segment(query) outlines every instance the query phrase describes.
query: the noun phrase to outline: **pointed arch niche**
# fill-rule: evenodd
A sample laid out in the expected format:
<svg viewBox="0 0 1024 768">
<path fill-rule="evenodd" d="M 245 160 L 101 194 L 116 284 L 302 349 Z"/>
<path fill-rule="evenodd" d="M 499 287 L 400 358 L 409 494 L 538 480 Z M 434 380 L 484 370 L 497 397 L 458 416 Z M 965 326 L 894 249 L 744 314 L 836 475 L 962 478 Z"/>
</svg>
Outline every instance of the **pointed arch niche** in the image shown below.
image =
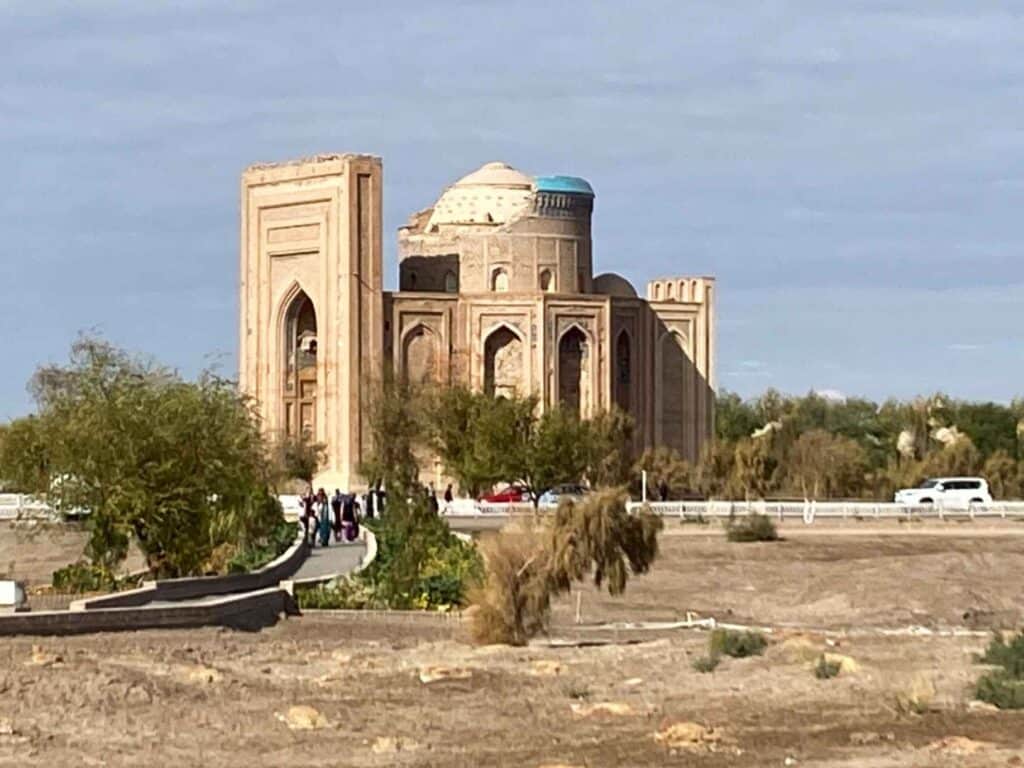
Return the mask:
<svg viewBox="0 0 1024 768">
<path fill-rule="evenodd" d="M 283 318 L 282 404 L 284 433 L 292 438 L 305 434 L 312 437 L 316 435 L 317 362 L 318 351 L 316 311 L 312 301 L 302 289 L 296 287 L 293 295 L 286 302 Z"/>
<path fill-rule="evenodd" d="M 510 397 L 523 390 L 523 344 L 521 338 L 507 326 L 501 326 L 489 334 L 484 345 L 484 390 L 488 395 Z"/>
<path fill-rule="evenodd" d="M 579 326 L 574 325 L 563 334 L 558 345 L 558 384 L 559 402 L 562 407 L 583 418 L 589 412 L 590 394 L 590 357 L 587 336 Z"/>
<path fill-rule="evenodd" d="M 405 336 L 402 345 L 402 371 L 407 381 L 419 383 L 435 379 L 437 375 L 438 341 L 435 332 L 424 324 L 416 324 Z"/>
<path fill-rule="evenodd" d="M 632 411 L 632 392 L 631 388 L 632 378 L 632 363 L 631 340 L 628 332 L 623 328 L 617 338 L 615 348 L 615 386 L 614 393 L 616 406 L 627 414 Z"/>
</svg>

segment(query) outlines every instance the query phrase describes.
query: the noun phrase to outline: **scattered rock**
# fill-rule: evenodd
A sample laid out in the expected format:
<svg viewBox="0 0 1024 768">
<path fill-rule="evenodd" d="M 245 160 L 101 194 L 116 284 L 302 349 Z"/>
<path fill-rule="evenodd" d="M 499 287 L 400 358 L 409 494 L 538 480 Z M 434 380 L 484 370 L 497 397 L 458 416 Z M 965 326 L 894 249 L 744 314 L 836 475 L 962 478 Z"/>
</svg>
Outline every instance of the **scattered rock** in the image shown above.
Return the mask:
<svg viewBox="0 0 1024 768">
<path fill-rule="evenodd" d="M 784 760 L 783 765 L 786 766 L 793 766 L 798 763 L 797 759 L 791 756 L 787 756 Z"/>
<path fill-rule="evenodd" d="M 152 697 L 147 689 L 139 685 L 132 685 L 126 693 L 125 698 L 126 702 L 133 705 L 140 705 L 152 703 Z"/>
<path fill-rule="evenodd" d="M 538 660 L 533 662 L 530 673 L 535 676 L 557 676 L 565 671 L 565 666 L 555 660 Z"/>
<path fill-rule="evenodd" d="M 866 745 L 875 744 L 883 741 L 887 741 L 891 742 L 895 740 L 895 734 L 890 732 L 884 734 L 880 734 L 876 732 L 854 732 L 849 735 L 850 743 L 856 745 Z"/>
<path fill-rule="evenodd" d="M 292 705 L 284 715 L 279 714 L 276 716 L 292 730 L 314 730 L 326 728 L 330 725 L 326 717 L 313 707 L 304 705 Z"/>
<path fill-rule="evenodd" d="M 194 684 L 205 685 L 210 685 L 218 683 L 222 681 L 223 675 L 216 669 L 202 665 L 184 669 L 181 676 L 185 682 Z"/>
<path fill-rule="evenodd" d="M 614 716 L 629 716 L 635 714 L 635 710 L 629 704 L 621 702 L 600 702 L 591 704 L 575 703 L 571 705 L 572 712 L 579 717 L 590 717 L 607 715 Z"/>
<path fill-rule="evenodd" d="M 0 737 L 5 736 L 14 736 L 16 733 L 12 721 L 8 719 L 0 719 Z"/>
<path fill-rule="evenodd" d="M 63 659 L 61 655 L 48 652 L 39 645 L 33 645 L 32 647 L 30 660 L 25 663 L 36 666 L 50 666 L 63 663 Z"/>
<path fill-rule="evenodd" d="M 622 685 L 625 687 L 635 687 L 644 683 L 643 679 L 638 677 L 634 677 L 623 681 Z"/>
<path fill-rule="evenodd" d="M 425 684 L 429 684 L 434 682 L 450 680 L 461 680 L 471 678 L 474 670 L 466 668 L 435 666 L 428 666 L 420 669 L 419 676 L 420 681 Z"/>
<path fill-rule="evenodd" d="M 346 665 L 350 664 L 353 658 L 352 654 L 339 650 L 332 651 L 331 657 L 333 661 L 341 665 Z"/>
<path fill-rule="evenodd" d="M 654 736 L 655 741 L 670 749 L 683 749 L 693 751 L 715 751 L 722 737 L 715 729 L 703 726 L 694 722 L 680 721 L 664 724 Z"/>
<path fill-rule="evenodd" d="M 971 700 L 966 707 L 971 711 L 992 712 L 1000 712 L 999 708 L 990 703 L 979 700 Z"/>
<path fill-rule="evenodd" d="M 393 754 L 402 751 L 413 751 L 419 748 L 420 744 L 410 739 L 388 736 L 390 737 L 378 737 L 371 747 L 371 751 L 375 754 Z"/>
<path fill-rule="evenodd" d="M 990 749 L 993 745 L 989 743 L 976 741 L 966 737 L 958 736 L 947 736 L 928 745 L 927 749 L 934 751 L 951 754 L 964 755 L 969 755 L 974 754 L 980 751 Z"/>
</svg>

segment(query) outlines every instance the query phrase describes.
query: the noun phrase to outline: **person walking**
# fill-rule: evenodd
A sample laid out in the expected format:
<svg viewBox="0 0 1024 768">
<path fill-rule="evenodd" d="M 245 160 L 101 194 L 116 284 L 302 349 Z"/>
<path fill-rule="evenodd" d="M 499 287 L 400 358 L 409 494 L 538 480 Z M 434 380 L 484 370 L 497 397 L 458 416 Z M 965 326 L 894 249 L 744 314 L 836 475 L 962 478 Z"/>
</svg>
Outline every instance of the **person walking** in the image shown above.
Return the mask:
<svg viewBox="0 0 1024 768">
<path fill-rule="evenodd" d="M 331 500 L 331 504 L 334 522 L 333 528 L 336 542 L 341 540 L 342 528 L 342 508 L 345 497 L 337 487 L 335 493 Z"/>
<path fill-rule="evenodd" d="M 345 497 L 341 515 L 341 524 L 343 532 L 343 539 L 346 543 L 355 540 L 356 517 L 355 508 L 356 504 L 354 494 L 350 494 Z"/>
<path fill-rule="evenodd" d="M 371 484 L 366 494 L 365 507 L 365 514 L 368 519 L 374 519 L 375 505 L 376 489 L 374 484 Z"/>
<path fill-rule="evenodd" d="M 662 479 L 659 484 L 658 487 L 659 496 L 661 501 L 667 501 L 669 494 L 669 489 L 668 485 L 664 479 Z"/>
<path fill-rule="evenodd" d="M 314 495 L 311 485 L 307 490 L 306 494 L 301 497 L 301 501 L 303 509 L 301 520 L 304 528 L 304 538 L 308 541 L 311 546 L 314 543 L 316 534 L 316 517 L 315 506 L 316 498 Z M 312 524 L 312 533 L 311 530 L 311 522 Z"/>
<path fill-rule="evenodd" d="M 431 512 L 436 515 L 439 511 L 439 505 L 435 489 L 432 482 L 429 486 L 427 494 L 428 500 L 428 505 Z"/>
<path fill-rule="evenodd" d="M 331 524 L 330 515 L 330 507 L 327 495 L 324 489 L 322 488 L 318 491 L 317 498 L 318 515 L 319 521 L 318 530 L 321 546 L 325 547 L 329 545 Z"/>
<path fill-rule="evenodd" d="M 444 499 L 446 506 L 450 505 L 453 501 L 453 492 L 452 485 L 453 484 L 449 483 L 446 488 L 444 495 Z"/>
</svg>

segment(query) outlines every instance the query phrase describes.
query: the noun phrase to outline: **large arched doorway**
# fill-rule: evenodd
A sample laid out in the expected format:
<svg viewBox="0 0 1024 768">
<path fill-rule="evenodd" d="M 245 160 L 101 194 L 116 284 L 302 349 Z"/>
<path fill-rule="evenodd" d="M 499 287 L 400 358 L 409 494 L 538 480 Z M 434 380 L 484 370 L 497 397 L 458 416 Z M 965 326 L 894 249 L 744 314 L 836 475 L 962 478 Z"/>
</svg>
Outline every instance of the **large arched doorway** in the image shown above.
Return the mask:
<svg viewBox="0 0 1024 768">
<path fill-rule="evenodd" d="M 432 330 L 422 325 L 418 325 L 406 336 L 403 346 L 402 370 L 407 381 L 419 383 L 436 378 L 436 339 Z"/>
<path fill-rule="evenodd" d="M 587 390 L 586 384 L 587 352 L 587 340 L 585 334 L 577 327 L 573 327 L 562 336 L 558 349 L 558 368 L 559 402 L 563 408 L 580 416 L 584 415 Z"/>
<path fill-rule="evenodd" d="M 622 330 L 617 337 L 615 355 L 615 401 L 619 409 L 627 413 L 631 411 L 632 404 L 631 399 L 631 345 L 629 336 L 626 330 Z"/>
<path fill-rule="evenodd" d="M 283 401 L 285 433 L 292 438 L 304 434 L 312 438 L 316 436 L 317 348 L 317 323 L 314 304 L 301 289 L 289 304 L 284 316 L 284 366 Z"/>
<path fill-rule="evenodd" d="M 658 417 L 662 443 L 678 451 L 686 458 L 692 458 L 687 454 L 684 404 L 686 400 L 686 377 L 688 362 L 684 347 L 684 340 L 678 333 L 670 332 L 661 337 L 659 348 L 660 377 L 658 395 Z"/>
<path fill-rule="evenodd" d="M 484 392 L 493 396 L 513 396 L 519 391 L 523 377 L 523 352 L 521 339 L 507 327 L 501 327 L 490 334 L 485 342 L 484 355 L 485 359 L 484 382 Z"/>
</svg>

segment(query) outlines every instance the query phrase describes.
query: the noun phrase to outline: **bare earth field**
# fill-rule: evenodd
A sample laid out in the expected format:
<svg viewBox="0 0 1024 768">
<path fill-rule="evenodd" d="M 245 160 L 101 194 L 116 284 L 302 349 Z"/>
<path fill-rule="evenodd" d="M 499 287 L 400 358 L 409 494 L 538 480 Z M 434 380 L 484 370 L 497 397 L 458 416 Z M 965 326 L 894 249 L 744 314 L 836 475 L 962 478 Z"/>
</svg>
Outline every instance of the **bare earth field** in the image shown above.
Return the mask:
<svg viewBox="0 0 1024 768">
<path fill-rule="evenodd" d="M 707 634 L 696 630 L 648 631 L 577 629 L 574 596 L 556 606 L 553 637 L 618 639 L 614 644 L 555 647 L 542 643 L 523 649 L 468 646 L 458 621 L 425 616 L 310 614 L 253 634 L 211 629 L 185 632 L 158 631 L 87 637 L 0 639 L 0 766 L 158 765 L 251 766 L 827 766 L 1024 766 L 1024 714 L 997 712 L 971 703 L 971 685 L 983 669 L 971 659 L 986 643 L 985 636 L 883 636 L 871 628 L 1011 626 L 1023 612 L 1024 538 L 1002 531 L 985 535 L 839 535 L 795 529 L 777 544 L 729 544 L 713 530 L 692 532 L 681 535 L 673 527 L 663 539 L 663 558 L 649 576 L 633 581 L 620 601 L 584 589 L 583 622 L 670 620 L 693 612 L 778 627 L 764 657 L 724 660 L 713 674 L 696 673 L 690 663 L 706 651 Z M 830 680 L 817 680 L 811 670 L 818 653 L 824 650 L 849 656 L 855 667 Z M 909 714 L 902 702 L 916 689 L 925 714 Z"/>
</svg>

